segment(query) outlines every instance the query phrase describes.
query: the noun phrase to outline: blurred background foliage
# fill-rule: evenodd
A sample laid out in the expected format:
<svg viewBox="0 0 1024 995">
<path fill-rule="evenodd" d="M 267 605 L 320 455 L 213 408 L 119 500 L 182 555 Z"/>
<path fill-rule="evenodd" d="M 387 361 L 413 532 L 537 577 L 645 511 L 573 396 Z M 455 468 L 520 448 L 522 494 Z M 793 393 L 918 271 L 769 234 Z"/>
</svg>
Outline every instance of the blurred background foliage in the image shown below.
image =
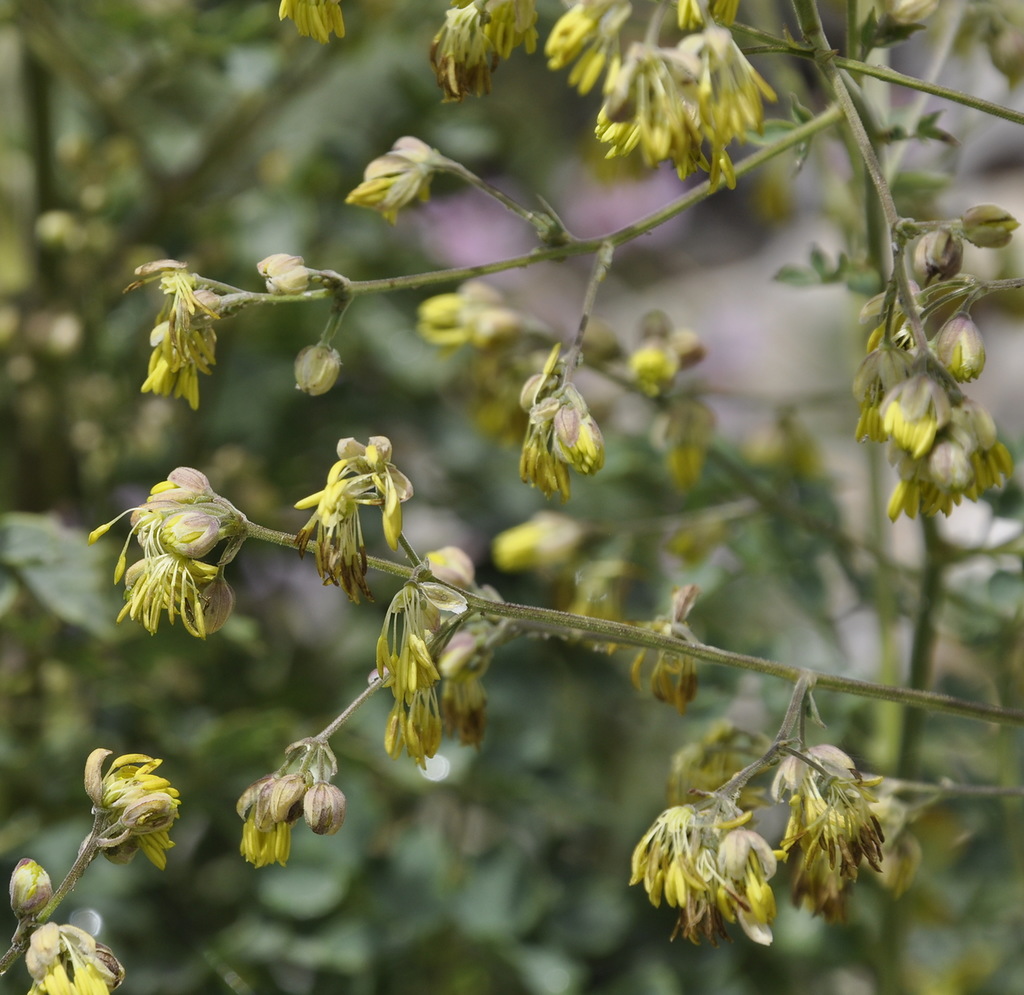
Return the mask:
<svg viewBox="0 0 1024 995">
<path fill-rule="evenodd" d="M 290 505 L 319 487 L 339 437 L 385 434 L 416 488 L 406 526 L 417 549 L 461 544 L 507 600 L 570 606 L 584 573 L 502 575 L 490 562 L 489 539 L 546 505 L 518 480 L 516 448 L 479 432 L 466 408 L 479 369 L 466 354 L 444 359 L 415 336 L 415 306 L 429 291 L 358 299 L 336 342 L 345 365 L 337 388 L 318 398 L 294 390 L 293 355 L 320 336 L 328 305 L 263 309 L 220 323 L 217 369 L 202 384 L 201 408 L 140 393 L 157 301 L 149 290 L 121 295 L 136 264 L 167 256 L 233 285 L 260 290 L 254 263 L 273 252 L 300 252 L 308 263 L 363 280 L 489 260 L 530 249 L 530 232 L 442 176 L 430 204 L 404 214 L 395 227 L 343 202 L 369 160 L 412 133 L 529 202 L 545 197 L 580 235 L 597 235 L 659 206 L 683 189 L 673 173 L 602 161 L 590 135 L 598 98 L 578 99 L 536 54 L 501 65 L 491 97 L 442 106 L 426 54 L 445 7 L 416 0 L 344 0 L 348 37 L 321 48 L 277 21 L 274 2 L 175 0 L 5 0 L 0 5 L 0 188 L 0 772 L 0 856 L 6 869 L 28 854 L 61 876 L 90 824 L 80 769 L 93 747 L 158 755 L 185 800 L 167 870 L 96 862 L 59 915 L 100 931 L 126 965 L 131 993 L 430 993 L 436 995 L 871 993 L 900 971 L 904 990 L 940 995 L 1024 991 L 1021 801 L 954 801 L 927 809 L 914 826 L 924 857 L 916 883 L 896 902 L 865 870 L 845 925 L 828 927 L 787 906 L 781 872 L 775 946 L 709 949 L 668 942 L 673 916 L 627 886 L 631 848 L 661 807 L 673 753 L 727 716 L 749 731 L 773 734 L 790 690 L 775 682 L 701 665 L 701 692 L 685 718 L 629 685 L 629 654 L 605 655 L 572 641 L 523 639 L 501 650 L 487 678 L 491 718 L 479 752 L 446 741 L 439 780 L 386 757 L 381 744 L 386 703 L 375 699 L 336 740 L 349 816 L 340 835 L 321 839 L 297 828 L 289 866 L 254 870 L 239 858 L 235 800 L 247 783 L 278 766 L 284 745 L 319 729 L 363 687 L 394 579 L 372 575 L 376 604 L 353 606 L 284 549 L 247 547 L 228 573 L 239 595 L 235 617 L 206 643 L 165 625 L 155 638 L 128 623 L 116 629 L 115 536 L 88 550 L 84 533 L 135 502 L 177 465 L 196 466 L 255 522 L 294 532 L 304 520 Z M 835 142 L 818 141 L 799 176 L 791 155 L 620 253 L 597 310 L 626 345 L 651 305 L 700 330 L 710 357 L 686 382 L 706 394 L 723 430 L 699 486 L 679 494 L 649 438 L 650 407 L 594 380 L 592 400 L 608 440 L 608 465 L 596 479 L 576 480 L 569 511 L 594 528 L 586 555 L 614 579 L 591 608 L 641 620 L 667 610 L 672 584 L 702 585 L 692 624 L 705 642 L 816 668 L 898 681 L 917 593 L 917 529 L 884 530 L 872 537 L 905 564 L 882 563 L 844 538 L 878 527 L 869 495 L 891 485 L 878 453 L 854 449 L 849 381 L 864 339 L 855 317 L 863 299 L 836 285 L 753 291 L 783 265 L 806 266 L 812 240 L 853 259 L 857 290 L 873 290 L 868 251 Z M 941 617 L 936 686 L 970 698 L 1021 702 L 1020 555 L 974 558 L 971 549 L 1021 517 L 1012 485 L 958 554 Z M 963 153 L 935 142 L 910 149 L 902 191 L 939 217 L 963 209 L 956 189 L 1010 188 L 1021 137 L 955 109 L 942 121 L 966 143 Z M 923 777 L 1020 785 L 1018 734 L 933 716 L 918 759 Z M 872 702 L 820 695 L 829 739 L 881 774 L 893 766 L 901 712 Z M 575 327 L 589 262 L 576 260 L 497 277 L 510 300 L 567 336 Z M 948 70 L 956 82 L 1004 102 L 1015 99 L 969 21 Z M 789 114 L 789 93 L 813 108 L 823 100 L 805 67 L 759 61 Z M 928 59 L 942 22 L 891 53 L 895 64 L 913 72 Z M 1018 395 L 991 402 L 1018 457 L 1023 420 Z M 758 2 L 742 12 L 778 32 L 787 6 Z M 985 304 L 991 325 L 1015 321 L 1019 298 Z M 21 964 L 0 983 L 4 993 L 28 988 Z M 840 36 L 844 4 L 822 4 Z M 560 11 L 541 3 L 541 38 Z M 1019 276 L 1021 258 L 1008 251 L 999 264 Z"/>
</svg>

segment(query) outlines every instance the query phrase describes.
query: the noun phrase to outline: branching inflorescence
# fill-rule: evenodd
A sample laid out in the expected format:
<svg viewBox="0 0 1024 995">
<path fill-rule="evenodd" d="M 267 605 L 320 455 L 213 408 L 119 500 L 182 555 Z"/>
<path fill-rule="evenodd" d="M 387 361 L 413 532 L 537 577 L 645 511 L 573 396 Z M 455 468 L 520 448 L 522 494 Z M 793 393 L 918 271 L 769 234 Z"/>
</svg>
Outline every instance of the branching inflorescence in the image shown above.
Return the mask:
<svg viewBox="0 0 1024 995">
<path fill-rule="evenodd" d="M 443 354 L 467 357 L 466 405 L 479 430 L 502 441 L 520 441 L 520 477 L 547 497 L 571 498 L 570 472 L 591 477 L 605 467 L 605 439 L 576 375 L 581 366 L 648 412 L 651 440 L 664 453 L 667 478 L 683 493 L 696 486 L 715 442 L 715 419 L 701 384 L 681 376 L 705 357 L 704 340 L 659 310 L 640 315 L 630 347 L 590 319 L 614 250 L 753 168 L 733 159 L 738 144 L 767 141 L 764 107 L 777 95 L 738 43 L 738 0 L 679 0 L 637 9 L 626 0 L 576 0 L 555 20 L 542 50 L 551 70 L 569 69 L 568 83 L 583 95 L 602 87 L 595 133 L 611 158 L 637 154 L 647 167 L 669 162 L 681 178 L 704 172 L 705 184 L 669 210 L 599 240 L 576 240 L 552 211 L 526 208 L 418 138 L 404 137 L 371 163 L 346 201 L 395 222 L 400 212 L 429 197 L 434 175 L 447 172 L 494 198 L 534 229 L 541 247 L 533 255 L 476 267 L 360 284 L 284 252 L 258 262 L 266 293 L 247 292 L 192 272 L 186 263 L 164 258 L 139 267 L 130 289 L 155 282 L 165 298 L 150 334 L 152 352 L 142 391 L 181 398 L 198 409 L 200 376 L 213 374 L 216 341 L 228 317 L 252 307 L 329 300 L 333 310 L 321 340 L 302 349 L 295 366 L 298 386 L 313 395 L 332 388 L 341 362 L 331 343 L 350 304 L 363 294 L 452 283 L 453 287 L 420 302 L 415 329 Z M 403 505 L 413 497 L 413 483 L 395 464 L 390 439 L 379 436 L 340 439 L 323 487 L 295 504 L 311 517 L 291 536 L 252 523 L 196 469 L 175 468 L 130 515 L 130 532 L 114 573 L 126 588 L 120 614 L 156 634 L 163 617 L 201 639 L 223 627 L 235 604 L 223 571 L 248 539 L 267 540 L 311 556 L 323 584 L 339 586 L 352 602 L 372 599 L 367 572 L 376 565 L 404 578 L 385 613 L 368 688 L 321 733 L 288 746 L 282 766 L 246 787 L 238 801 L 244 859 L 258 867 L 289 860 L 292 827 L 303 819 L 315 834 L 330 835 L 342 828 L 347 806 L 329 741 L 362 703 L 383 687 L 394 696 L 383 735 L 385 752 L 425 766 L 446 735 L 479 746 L 486 727 L 485 676 L 499 645 L 539 632 L 632 652 L 632 683 L 684 714 L 698 692 L 698 665 L 705 661 L 749 665 L 698 642 L 686 621 L 700 593 L 692 583 L 675 586 L 664 615 L 624 624 L 616 592 L 631 572 L 625 561 L 582 559 L 595 528 L 560 512 L 544 511 L 495 537 L 492 558 L 502 571 L 537 570 L 572 588 L 563 612 L 506 604 L 497 591 L 477 583 L 472 560 L 452 546 L 419 556 L 403 533 Z M 770 944 L 776 905 L 771 880 L 788 863 L 794 902 L 831 921 L 844 918 L 850 887 L 866 866 L 897 894 L 910 882 L 915 847 L 900 783 L 864 775 L 838 746 L 807 743 L 804 727 L 813 679 L 801 674 L 784 722 L 770 743 L 724 723 L 675 756 L 667 806 L 635 846 L 631 882 L 677 911 L 675 934 L 716 945 L 733 922 L 755 943 Z M 874 325 L 852 387 L 860 408 L 856 439 L 883 443 L 899 478 L 888 505 L 889 517 L 944 514 L 1006 482 L 1014 459 L 987 411 L 963 391 L 985 369 L 985 347 L 971 310 L 984 295 L 1023 281 L 984 282 L 961 272 L 964 241 L 985 249 L 1005 246 L 1018 222 L 998 205 L 978 205 L 949 220 L 900 218 L 848 77 L 841 76 L 811 4 L 798 2 L 804 43 L 775 42 L 778 50 L 818 60 L 836 103 L 816 119 L 779 120 L 776 155 L 843 119 L 878 195 L 894 253 L 862 315 Z M 120 756 L 102 773 L 108 750 L 90 756 L 85 779 L 96 822 L 70 875 L 55 892 L 40 865 L 22 860 L 10 885 L 20 930 L 3 966 L 24 950 L 35 992 L 100 993 L 115 987 L 123 973 L 112 953 L 76 927 L 47 920 L 96 854 L 127 862 L 138 850 L 163 869 L 180 798 L 147 755 Z M 446 102 L 487 94 L 497 68 L 518 48 L 531 53 L 539 43 L 535 0 L 455 0 L 434 38 L 429 57 Z M 595 255 L 575 337 L 565 336 L 517 306 L 480 277 L 512 266 L 582 254 Z M 281 0 L 279 14 L 319 43 L 346 33 L 339 0 Z M 384 541 L 407 565 L 368 557 L 360 514 L 379 508 Z M 789 823 L 774 846 L 752 824 L 756 810 L 773 802 L 789 804 Z M 893 1 L 877 33 L 928 15 L 935 4 Z M 751 511 L 738 501 L 711 522 L 693 523 L 676 548 L 697 549 L 701 532 Z M 915 686 L 913 705 L 942 707 L 952 701 Z M 886 698 L 886 688 L 847 680 L 839 689 Z M 1018 723 L 1021 715 L 990 706 L 986 717 Z M 143 555 L 128 566 L 125 551 L 134 537 Z M 770 790 L 750 783 L 774 767 Z"/>
</svg>

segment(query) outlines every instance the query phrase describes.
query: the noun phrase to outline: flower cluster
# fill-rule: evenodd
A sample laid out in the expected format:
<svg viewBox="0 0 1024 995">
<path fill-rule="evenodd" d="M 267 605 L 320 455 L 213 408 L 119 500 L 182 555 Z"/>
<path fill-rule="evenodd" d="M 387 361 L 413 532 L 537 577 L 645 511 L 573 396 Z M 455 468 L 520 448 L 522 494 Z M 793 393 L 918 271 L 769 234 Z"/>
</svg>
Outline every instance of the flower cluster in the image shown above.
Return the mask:
<svg viewBox="0 0 1024 995">
<path fill-rule="evenodd" d="M 461 101 L 468 94 L 479 96 L 490 92 L 492 72 L 496 69 L 501 59 L 507 59 L 515 47 L 522 44 L 528 53 L 534 51 L 537 38 L 535 24 L 537 15 L 534 0 L 456 0 L 454 6 L 447 11 L 445 23 L 435 36 L 431 49 L 431 61 L 445 101 Z"/>
<path fill-rule="evenodd" d="M 687 329 L 674 329 L 665 313 L 661 311 L 647 312 L 641 322 L 641 344 L 628 355 L 628 367 L 639 389 L 649 397 L 657 397 L 670 388 L 678 372 L 696 365 L 704 358 L 706 351 L 698 335 Z"/>
<path fill-rule="evenodd" d="M 889 443 L 888 457 L 901 478 L 891 497 L 887 513 L 893 521 L 903 512 L 913 519 L 920 510 L 924 515 L 947 514 L 965 497 L 974 501 L 987 489 L 1001 484 L 1012 472 L 1013 460 L 1005 445 L 998 441 L 995 423 L 984 407 L 965 396 L 956 384 L 978 376 L 984 364 L 984 347 L 976 326 L 964 312 L 948 320 L 934 337 L 929 354 L 916 359 L 895 340 L 881 342 L 881 327 L 869 341 L 869 351 L 854 380 L 854 392 L 862 407 L 856 431 L 857 438 Z"/>
<path fill-rule="evenodd" d="M 658 908 L 662 900 L 679 911 L 673 936 L 679 933 L 695 944 L 705 938 L 715 946 L 720 938 L 728 939 L 725 922 L 738 922 L 747 937 L 766 946 L 773 940 L 770 925 L 776 913 L 775 897 L 768 882 L 776 870 L 777 860 L 770 846 L 758 833 L 742 827 L 752 815 L 717 799 L 700 805 L 677 805 L 662 812 L 637 845 L 633 853 L 630 885 L 642 882 L 652 904 Z"/>
<path fill-rule="evenodd" d="M 524 318 L 521 313 L 507 306 L 500 291 L 480 280 L 472 280 L 463 284 L 454 292 L 432 296 L 419 305 L 417 317 L 417 332 L 428 342 L 447 350 L 453 350 L 467 343 L 483 349 L 516 340 L 524 326 Z"/>
<path fill-rule="evenodd" d="M 707 452 L 713 440 L 716 421 L 712 410 L 698 398 L 689 395 L 672 399 L 654 423 L 652 429 L 653 442 L 657 447 L 665 450 L 668 469 L 677 488 L 685 492 L 693 488 L 700 478 Z"/>
<path fill-rule="evenodd" d="M 393 225 L 400 209 L 418 198 L 423 201 L 428 200 L 430 183 L 435 171 L 444 160 L 437 152 L 415 137 L 406 136 L 398 139 L 388 153 L 373 160 L 366 166 L 363 182 L 346 196 L 346 203 L 369 208 L 376 211 Z"/>
<path fill-rule="evenodd" d="M 327 43 L 333 32 L 339 39 L 345 35 L 345 27 L 339 0 L 281 0 L 279 8 L 279 19 L 283 20 L 287 18 L 293 21 L 300 35 L 313 38 L 320 43 Z"/>
<path fill-rule="evenodd" d="M 569 83 L 582 94 L 590 92 L 607 65 L 610 74 L 614 74 L 620 64 L 619 45 L 619 33 L 633 11 L 629 0 L 577 0 L 555 24 L 547 40 L 544 51 L 548 59 L 548 69 L 559 70 L 575 60 L 575 65 L 569 74 Z"/>
<path fill-rule="evenodd" d="M 538 488 L 549 498 L 557 490 L 564 501 L 569 498 L 570 488 L 567 466 L 584 475 L 596 473 L 604 466 L 604 445 L 601 431 L 578 390 L 566 380 L 560 346 L 554 346 L 541 373 L 532 376 L 523 387 L 519 403 L 530 418 L 520 458 L 520 475 L 523 480 Z"/>
<path fill-rule="evenodd" d="M 329 748 L 316 740 L 303 740 L 289 746 L 286 752 L 288 757 L 282 771 L 262 777 L 247 787 L 238 800 L 236 811 L 244 821 L 240 851 L 245 860 L 258 868 L 275 863 L 285 865 L 290 854 L 292 827 L 301 817 L 317 835 L 332 835 L 341 829 L 347 812 L 345 794 L 329 781 L 337 774 L 337 762 Z M 290 767 L 296 767 L 295 772 L 286 772 Z"/>
<path fill-rule="evenodd" d="M 492 543 L 492 556 L 497 567 L 504 572 L 515 572 L 540 568 L 561 567 L 572 561 L 586 536 L 586 528 L 570 516 L 546 510 L 537 512 L 529 520 L 502 532 L 495 537 Z"/>
<path fill-rule="evenodd" d="M 178 817 L 179 793 L 167 780 L 154 772 L 163 762 L 143 754 L 125 754 L 114 759 L 104 775 L 101 768 L 113 751 L 98 748 L 90 754 L 85 766 L 85 789 L 93 804 L 97 822 L 95 831 L 98 842 L 106 857 L 117 863 L 126 863 L 140 850 L 159 870 L 166 867 L 166 851 L 174 845 L 167 832 Z"/>
<path fill-rule="evenodd" d="M 803 756 L 789 756 L 780 763 L 772 788 L 772 795 L 778 801 L 789 795 L 790 817 L 780 848 L 787 857 L 796 851 L 800 859 L 791 884 L 795 904 L 802 903 L 831 922 L 843 919 L 849 883 L 856 881 L 862 860 L 876 871 L 881 868 L 883 835 L 879 821 L 871 808 L 876 798 L 869 789 L 882 782 L 880 777 L 867 778 L 858 771 L 848 755 L 830 744 L 810 747 Z"/>
<path fill-rule="evenodd" d="M 246 536 L 246 517 L 228 501 L 215 493 L 205 475 L 192 468 L 180 467 L 171 472 L 166 480 L 154 486 L 145 503 L 127 510 L 89 535 L 90 544 L 98 540 L 122 515 L 131 514 L 131 528 L 115 567 L 114 582 L 125 580 L 125 604 L 116 621 L 129 617 L 154 634 L 165 611 L 172 625 L 179 616 L 189 634 L 201 638 L 223 626 L 234 606 L 234 594 L 222 575 L 224 565 L 234 556 Z M 126 551 L 133 535 L 143 550 L 143 558 L 126 568 Z M 230 541 L 217 566 L 201 560 L 225 539 Z"/>
<path fill-rule="evenodd" d="M 733 140 L 743 141 L 748 131 L 763 129 L 763 101 L 776 99 L 773 90 L 749 63 L 727 29 L 712 24 L 692 34 L 670 49 L 647 43 L 633 43 L 623 61 L 610 72 L 605 85 L 605 100 L 598 117 L 596 136 L 610 146 L 607 157 L 627 155 L 638 147 L 645 163 L 651 167 L 669 159 L 683 178 L 700 169 L 707 171 L 713 188 L 724 179 L 728 186 L 735 185 L 734 171 L 726 148 Z"/>
<path fill-rule="evenodd" d="M 97 941 L 86 931 L 77 927 L 50 922 L 41 926 L 32 933 L 25 956 L 26 966 L 34 981 L 27 995 L 105 995 L 119 986 L 126 975 L 123 968 L 109 947 Z"/>
<path fill-rule="evenodd" d="M 317 569 L 324 583 L 340 585 L 352 601 L 358 602 L 360 593 L 373 600 L 365 578 L 367 562 L 359 515 L 360 505 L 379 506 L 382 511 L 385 538 L 392 549 L 397 548 L 402 528 L 401 504 L 413 495 L 412 483 L 391 463 L 392 445 L 385 436 L 372 436 L 365 445 L 352 438 L 340 439 L 337 445 L 338 460 L 331 468 L 324 488 L 296 503 L 296 509 L 315 508 L 314 514 L 296 536 L 300 553 L 304 553 L 316 529 L 315 557 Z"/>
<path fill-rule="evenodd" d="M 388 718 L 385 736 L 385 748 L 391 757 L 396 758 L 405 750 L 421 767 L 440 747 L 442 723 L 437 687 L 441 675 L 435 662 L 430 643 L 440 626 L 442 610 L 457 615 L 464 613 L 467 606 L 464 598 L 451 588 L 440 583 L 410 581 L 397 593 L 388 609 L 376 651 L 378 673 L 393 693 L 394 704 Z"/>
<path fill-rule="evenodd" d="M 187 263 L 163 258 L 140 266 L 134 271 L 139 278 L 125 289 L 130 290 L 157 280 L 162 291 L 169 299 L 159 313 L 156 324 L 150 335 L 151 352 L 147 377 L 140 390 L 167 396 L 184 397 L 192 409 L 197 409 L 199 404 L 198 374 L 210 374 L 215 361 L 216 334 L 212 322 L 219 317 L 219 296 L 206 289 L 198 288 L 198 277 L 188 271 Z"/>
<path fill-rule="evenodd" d="M 644 649 L 635 656 L 631 669 L 631 680 L 639 691 L 643 686 L 643 670 L 653 657 L 653 666 L 648 680 L 650 688 L 655 697 L 674 706 L 681 715 L 685 715 L 688 705 L 696 696 L 698 681 L 694 657 L 685 653 L 659 649 Z M 696 641 L 685 621 L 699 594 L 699 588 L 692 584 L 674 589 L 672 596 L 672 608 L 670 614 L 648 623 L 643 626 L 663 635 L 687 641 Z"/>
</svg>

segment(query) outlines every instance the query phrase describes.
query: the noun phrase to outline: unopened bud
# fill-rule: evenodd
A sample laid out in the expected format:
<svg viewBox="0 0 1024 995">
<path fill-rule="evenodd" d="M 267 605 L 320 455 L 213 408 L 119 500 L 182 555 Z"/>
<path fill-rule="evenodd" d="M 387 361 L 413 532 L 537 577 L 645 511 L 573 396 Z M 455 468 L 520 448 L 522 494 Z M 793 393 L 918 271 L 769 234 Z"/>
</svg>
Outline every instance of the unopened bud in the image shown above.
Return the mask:
<svg viewBox="0 0 1024 995">
<path fill-rule="evenodd" d="M 52 898 L 53 890 L 49 876 L 43 867 L 30 858 L 22 858 L 16 866 L 11 876 L 9 889 L 12 910 L 19 919 L 30 917 L 40 910 Z"/>
<path fill-rule="evenodd" d="M 914 271 L 922 286 L 926 286 L 934 280 L 947 280 L 960 272 L 963 256 L 962 240 L 947 229 L 938 229 L 928 232 L 919 239 L 914 254 Z"/>
<path fill-rule="evenodd" d="M 101 971 L 105 975 L 103 979 L 109 991 L 113 991 L 121 985 L 124 980 L 126 972 L 123 966 L 107 945 L 97 941 L 95 945 L 95 959 L 99 964 Z"/>
<path fill-rule="evenodd" d="M 900 24 L 911 24 L 918 23 L 932 14 L 938 6 L 938 0 L 885 0 L 885 11 L 892 20 Z"/>
<path fill-rule="evenodd" d="M 166 550 L 190 558 L 199 558 L 206 555 L 220 540 L 220 523 L 217 518 L 195 509 L 170 515 L 164 519 L 159 532 L 161 542 Z"/>
<path fill-rule="evenodd" d="M 265 279 L 268 292 L 275 294 L 301 294 L 307 289 L 309 282 L 309 272 L 301 256 L 277 253 L 265 258 L 257 264 L 257 270 Z"/>
<path fill-rule="evenodd" d="M 991 60 L 996 69 L 1006 76 L 1011 85 L 1016 85 L 1024 75 L 1024 31 L 1016 25 L 1004 20 L 995 34 L 989 38 L 988 44 Z"/>
<path fill-rule="evenodd" d="M 112 863 L 120 865 L 125 865 L 131 862 L 142 846 L 137 838 L 130 838 L 121 843 L 113 846 L 103 848 L 101 851 L 104 857 Z"/>
<path fill-rule="evenodd" d="M 475 577 L 475 571 L 473 563 L 469 556 L 461 548 L 454 546 L 447 546 L 437 550 L 429 552 L 426 557 L 431 571 L 438 580 L 459 587 L 468 588 L 473 585 Z"/>
<path fill-rule="evenodd" d="M 1003 208 L 993 204 L 982 204 L 970 208 L 961 215 L 964 237 L 974 245 L 985 248 L 999 248 L 1008 244 L 1015 229 L 1019 227 L 1019 222 Z"/>
<path fill-rule="evenodd" d="M 218 631 L 225 623 L 233 611 L 235 603 L 235 596 L 232 588 L 221 575 L 206 587 L 202 592 L 204 625 L 207 634 Z"/>
<path fill-rule="evenodd" d="M 142 794 L 139 799 L 126 805 L 121 813 L 120 822 L 128 829 L 138 835 L 165 830 L 171 826 L 177 817 L 177 806 L 174 799 L 168 793 L 148 791 Z"/>
<path fill-rule="evenodd" d="M 272 823 L 292 823 L 299 817 L 298 808 L 310 784 L 305 775 L 294 773 L 275 778 L 270 787 L 269 796 L 265 790 L 261 797 L 267 799 L 267 813 Z"/>
<path fill-rule="evenodd" d="M 297 389 L 313 396 L 324 394 L 333 387 L 338 378 L 342 364 L 338 352 L 332 347 L 321 344 L 303 348 L 296 358 L 294 369 Z"/>
<path fill-rule="evenodd" d="M 944 324 L 937 335 L 934 342 L 936 355 L 942 363 L 958 381 L 963 382 L 976 379 L 984 369 L 986 357 L 983 339 L 980 332 L 968 313 L 960 311 Z"/>
<path fill-rule="evenodd" d="M 334 785 L 326 782 L 318 782 L 310 787 L 303 796 L 303 815 L 306 822 L 313 832 L 319 835 L 332 835 L 338 831 L 344 822 L 346 811 L 346 799 L 344 793 Z"/>
<path fill-rule="evenodd" d="M 554 416 L 554 435 L 557 455 L 581 474 L 595 473 L 603 467 L 605 455 L 603 437 L 597 422 L 590 414 L 582 395 L 571 385 L 566 385 L 562 390 L 561 402 Z"/>
</svg>

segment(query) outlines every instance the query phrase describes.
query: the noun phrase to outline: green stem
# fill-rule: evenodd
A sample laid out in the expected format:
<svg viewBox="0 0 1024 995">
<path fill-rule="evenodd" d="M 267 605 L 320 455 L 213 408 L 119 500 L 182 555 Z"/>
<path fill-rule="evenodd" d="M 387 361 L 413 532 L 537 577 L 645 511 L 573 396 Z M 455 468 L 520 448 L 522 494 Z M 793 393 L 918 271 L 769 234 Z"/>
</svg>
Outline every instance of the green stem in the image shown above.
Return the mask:
<svg viewBox="0 0 1024 995">
<path fill-rule="evenodd" d="M 921 588 L 914 629 L 910 660 L 909 686 L 914 689 L 926 689 L 931 682 L 932 663 L 936 639 L 935 618 L 942 597 L 943 565 L 940 560 L 940 541 L 934 520 L 924 517 L 921 521 L 925 548 L 925 562 L 921 580 Z M 919 748 L 923 729 L 924 713 L 911 709 L 904 714 L 896 772 L 899 777 L 914 778 L 920 766 Z"/>
<path fill-rule="evenodd" d="M 375 671 L 370 677 L 367 688 L 363 691 L 324 729 L 313 738 L 326 744 L 339 728 L 383 686 L 383 681 Z"/>
<path fill-rule="evenodd" d="M 596 255 L 587 286 L 580 320 L 575 338 L 565 356 L 565 382 L 569 382 L 579 361 L 585 334 L 594 306 L 599 285 L 606 276 L 611 264 L 614 247 L 609 241 L 601 245 Z"/>
</svg>

